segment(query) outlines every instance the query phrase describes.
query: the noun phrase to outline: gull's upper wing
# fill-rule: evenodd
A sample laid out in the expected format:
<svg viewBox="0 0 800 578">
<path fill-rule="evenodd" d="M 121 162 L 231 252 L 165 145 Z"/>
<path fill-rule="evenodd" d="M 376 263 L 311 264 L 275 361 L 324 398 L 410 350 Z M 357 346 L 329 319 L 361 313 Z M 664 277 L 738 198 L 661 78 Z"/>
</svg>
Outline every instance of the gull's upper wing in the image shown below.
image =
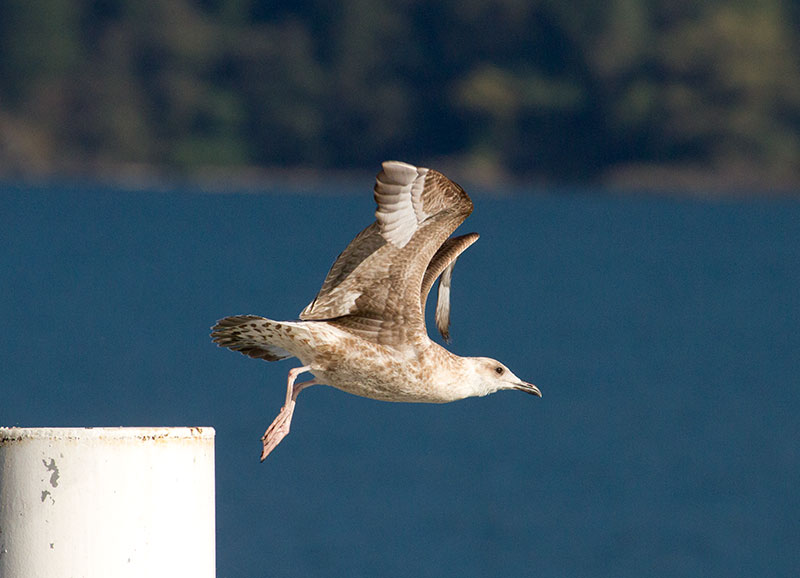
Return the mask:
<svg viewBox="0 0 800 578">
<path fill-rule="evenodd" d="M 306 320 L 329 320 L 352 332 L 379 343 L 396 345 L 407 341 L 410 333 L 425 331 L 422 301 L 423 281 L 432 261 L 449 236 L 471 213 L 473 205 L 465 191 L 439 172 L 395 161 L 386 161 L 376 179 L 375 198 L 377 204 L 376 221 L 361 232 L 334 263 L 317 297 L 301 313 L 300 318 Z M 449 258 L 443 252 L 433 267 L 439 270 L 426 282 L 425 297 L 433 281 L 474 239 Z M 456 244 L 449 244 L 450 249 L 456 248 Z"/>
</svg>

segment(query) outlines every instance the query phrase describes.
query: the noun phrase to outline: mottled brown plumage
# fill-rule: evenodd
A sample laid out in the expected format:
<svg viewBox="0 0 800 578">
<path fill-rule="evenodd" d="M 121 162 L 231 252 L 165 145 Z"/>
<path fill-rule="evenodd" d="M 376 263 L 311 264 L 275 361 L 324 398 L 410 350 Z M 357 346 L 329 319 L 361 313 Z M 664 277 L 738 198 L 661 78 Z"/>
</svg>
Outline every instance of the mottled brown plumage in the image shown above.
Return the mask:
<svg viewBox="0 0 800 578">
<path fill-rule="evenodd" d="M 335 261 L 317 296 L 300 314 L 301 320 L 329 320 L 365 338 L 389 345 L 404 343 L 410 334 L 424 331 L 424 300 L 434 280 L 470 243 L 449 243 L 447 250 L 434 257 L 452 233 L 473 210 L 473 204 L 463 189 L 436 171 L 388 162 L 377 176 L 374 196 L 377 204 L 376 221 L 361 232 Z"/>
<path fill-rule="evenodd" d="M 288 432 L 298 393 L 308 385 L 328 384 L 353 394 L 388 401 L 441 403 L 476 395 L 485 395 L 501 389 L 517 389 L 541 396 L 537 388 L 516 378 L 502 363 L 486 358 L 462 358 L 451 353 L 428 338 L 424 320 L 425 301 L 436 279 L 440 279 L 435 323 L 446 340 L 449 336 L 450 282 L 455 261 L 479 236 L 475 233 L 449 238 L 473 210 L 473 204 L 464 190 L 439 172 L 395 161 L 386 161 L 376 179 L 374 197 L 377 204 L 376 221 L 361 231 L 335 261 L 316 297 L 301 313 L 299 322 L 279 322 L 252 315 L 226 317 L 213 326 L 212 338 L 217 344 L 256 358 L 272 361 L 294 356 L 304 365 L 289 372 L 286 403 L 262 439 L 262 461 Z M 295 384 L 296 377 L 305 370 L 315 375 L 312 381 Z"/>
</svg>

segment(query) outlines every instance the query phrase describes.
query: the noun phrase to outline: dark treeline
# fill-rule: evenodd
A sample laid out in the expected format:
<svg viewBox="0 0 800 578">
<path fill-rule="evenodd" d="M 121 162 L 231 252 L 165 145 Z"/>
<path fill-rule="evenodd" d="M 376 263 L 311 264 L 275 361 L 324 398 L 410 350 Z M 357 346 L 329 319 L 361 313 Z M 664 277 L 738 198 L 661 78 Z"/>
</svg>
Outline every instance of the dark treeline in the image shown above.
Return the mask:
<svg viewBox="0 0 800 578">
<path fill-rule="evenodd" d="M 647 173 L 647 166 L 764 179 L 768 183 L 797 183 L 800 160 L 800 3 L 789 0 L 610 0 L 492 0 L 4 0 L 0 5 L 0 175 L 52 174 L 103 170 L 136 165 L 188 173 L 207 167 L 231 168 L 313 166 L 325 169 L 372 168 L 382 159 L 399 157 L 422 163 L 457 163 L 485 174 L 587 181 Z"/>
</svg>

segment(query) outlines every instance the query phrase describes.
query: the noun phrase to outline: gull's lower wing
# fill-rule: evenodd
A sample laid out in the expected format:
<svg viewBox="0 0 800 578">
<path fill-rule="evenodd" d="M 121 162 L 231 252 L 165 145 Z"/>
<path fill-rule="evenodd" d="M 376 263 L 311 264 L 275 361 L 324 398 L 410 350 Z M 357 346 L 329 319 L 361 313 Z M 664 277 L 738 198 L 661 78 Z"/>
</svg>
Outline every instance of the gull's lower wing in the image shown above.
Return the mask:
<svg viewBox="0 0 800 578">
<path fill-rule="evenodd" d="M 450 308 L 450 288 L 453 269 L 458 256 L 476 241 L 480 236 L 476 233 L 470 233 L 462 236 L 448 238 L 434 255 L 429 264 L 424 275 L 420 294 L 422 310 L 424 311 L 428 295 L 436 278 L 440 276 L 435 317 L 437 328 L 444 338 L 449 342 Z"/>
</svg>

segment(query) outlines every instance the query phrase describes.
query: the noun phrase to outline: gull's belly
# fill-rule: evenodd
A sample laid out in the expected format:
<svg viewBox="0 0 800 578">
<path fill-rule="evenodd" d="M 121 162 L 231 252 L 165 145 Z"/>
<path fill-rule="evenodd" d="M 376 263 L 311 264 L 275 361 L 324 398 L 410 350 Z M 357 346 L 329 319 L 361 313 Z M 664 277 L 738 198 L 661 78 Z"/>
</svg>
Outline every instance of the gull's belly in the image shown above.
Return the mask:
<svg viewBox="0 0 800 578">
<path fill-rule="evenodd" d="M 378 373 L 372 374 L 332 374 L 325 372 L 328 377 L 326 382 L 330 385 L 351 394 L 383 401 L 427 403 L 442 403 L 454 400 L 444 392 L 439 391 L 433 383 L 421 381 L 403 372 L 392 372 L 385 374 Z"/>
<path fill-rule="evenodd" d="M 441 403 L 454 400 L 445 391 L 441 391 L 434 379 L 426 379 L 418 363 L 413 359 L 405 359 L 389 356 L 379 355 L 366 358 L 362 356 L 357 359 L 347 356 L 337 359 L 324 369 L 312 369 L 312 373 L 322 382 L 354 395 L 385 401 Z"/>
<path fill-rule="evenodd" d="M 411 348 L 401 350 L 372 343 L 352 335 L 339 333 L 334 340 L 318 340 L 315 344 L 313 359 L 300 359 L 305 365 L 309 365 L 318 382 L 326 384 L 351 394 L 378 400 L 401 402 L 445 403 L 462 397 L 438 377 L 438 368 L 434 362 Z"/>
</svg>

